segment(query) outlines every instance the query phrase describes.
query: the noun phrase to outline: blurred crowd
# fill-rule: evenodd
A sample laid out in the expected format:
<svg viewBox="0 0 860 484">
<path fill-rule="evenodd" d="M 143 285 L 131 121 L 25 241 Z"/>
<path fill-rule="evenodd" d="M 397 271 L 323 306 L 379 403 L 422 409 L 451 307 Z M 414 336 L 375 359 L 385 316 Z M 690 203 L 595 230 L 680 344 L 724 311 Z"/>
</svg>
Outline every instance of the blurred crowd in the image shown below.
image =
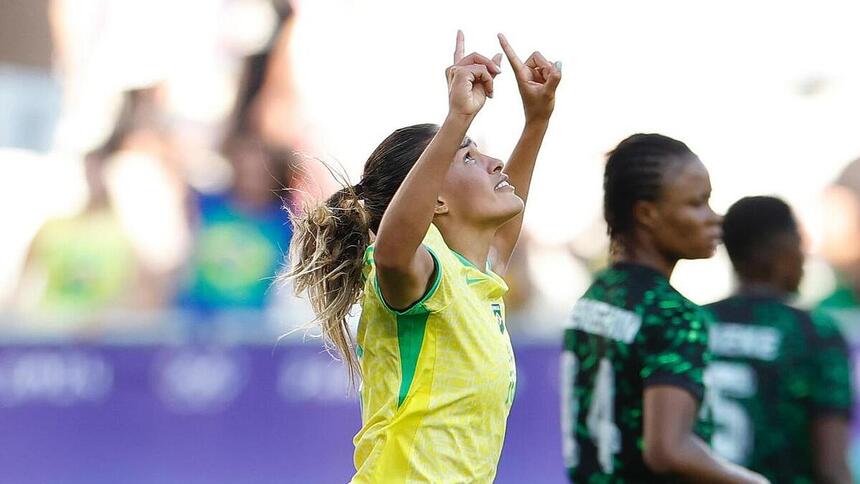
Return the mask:
<svg viewBox="0 0 860 484">
<path fill-rule="evenodd" d="M 116 328 L 135 326 L 152 330 L 160 319 L 180 320 L 197 329 L 223 321 L 240 322 L 245 331 L 282 332 L 281 314 L 291 299 L 271 284 L 285 260 L 291 238 L 290 211 L 298 206 L 304 193 L 325 192 L 328 181 L 298 154 L 307 152 L 295 111 L 289 55 L 293 11 L 288 2 L 243 1 L 197 2 L 208 44 L 193 38 L 194 29 L 183 39 L 171 37 L 169 15 L 185 8 L 139 2 L 118 7 L 117 2 L 17 1 L 4 1 L 0 29 L 0 150 L 6 183 L 42 193 L 21 194 L 7 210 L 18 214 L 4 224 L 11 233 L 3 249 L 4 266 L 8 262 L 7 312 L 10 327 L 29 331 L 110 334 Z M 147 56 L 164 55 L 162 44 L 184 51 L 190 69 L 142 68 Z M 28 211 L 27 198 L 48 198 L 59 187 L 57 205 Z M 242 32 L 230 26 L 236 18 L 250 18 Z M 207 20 L 203 6 L 217 10 Z M 136 33 L 149 36 L 140 46 Z M 223 104 L 221 109 L 206 107 L 206 103 Z M 141 73 L 121 72 L 124 66 Z"/>
<path fill-rule="evenodd" d="M 292 72 L 291 33 L 298 14 L 287 0 L 196 0 L 173 3 L 166 0 L 114 2 L 107 0 L 4 0 L 0 26 L 0 184 L 4 233 L 0 245 L 0 296 L 4 304 L 4 328 L 42 334 L 120 334 L 137 329 L 205 331 L 215 327 L 272 338 L 311 319 L 306 304 L 272 282 L 284 263 L 291 239 L 290 210 L 300 210 L 303 198 L 326 195 L 337 183 L 315 157 L 321 151 L 311 142 Z M 596 221 L 579 239 L 549 246 L 526 231 L 507 277 L 511 290 L 507 297 L 511 331 L 546 336 L 559 334 L 567 311 L 595 271 L 606 263 L 605 226 Z M 836 288 L 820 304 L 845 320 L 860 319 L 860 160 L 848 165 L 823 196 L 827 207 L 820 251 L 836 276 Z"/>
</svg>

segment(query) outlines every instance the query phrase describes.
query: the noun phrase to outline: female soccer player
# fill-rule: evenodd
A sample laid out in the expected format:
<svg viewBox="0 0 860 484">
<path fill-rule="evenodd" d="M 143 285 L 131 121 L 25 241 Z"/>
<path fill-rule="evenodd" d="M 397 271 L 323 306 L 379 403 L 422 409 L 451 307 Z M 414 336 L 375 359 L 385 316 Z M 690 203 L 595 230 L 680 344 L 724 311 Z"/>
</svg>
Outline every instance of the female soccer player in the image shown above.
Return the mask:
<svg viewBox="0 0 860 484">
<path fill-rule="evenodd" d="M 522 63 L 503 36 L 498 37 L 516 76 L 525 111 L 525 127 L 507 165 L 481 152 L 465 133 L 488 97 L 492 97 L 494 77 L 500 72 L 501 53 L 491 60 L 476 53 L 464 56 L 463 35 L 458 32 L 453 65 L 447 69 L 449 113 L 441 126 L 422 124 L 396 130 L 369 156 L 360 183 L 337 192 L 323 204 L 309 210 L 296 224 L 291 274 L 298 291 L 308 291 L 324 336 L 332 342 L 354 375 L 361 375 L 362 428 L 355 438 L 355 482 L 491 482 L 494 478 L 516 385 L 514 358 L 504 321 L 503 295 L 508 288 L 501 278 L 518 238 L 533 169 L 553 108 L 561 71 L 537 52 Z M 352 305 L 358 301 L 362 305 L 356 345 L 352 344 L 345 317 Z"/>
<path fill-rule="evenodd" d="M 787 301 L 798 289 L 802 278 L 804 257 L 800 231 L 790 208 L 784 201 L 773 197 L 745 197 L 729 208 L 723 223 L 724 241 L 740 285 L 736 295 L 705 307 L 714 314 L 710 345 L 715 360 L 708 368 L 708 397 L 716 426 L 713 440 L 714 450 L 732 461 L 762 473 L 774 482 L 849 484 L 852 480 L 847 460 L 852 402 L 849 350 L 835 323 L 822 314 L 811 314 L 788 305 Z"/>
<path fill-rule="evenodd" d="M 695 154 L 682 142 L 656 134 L 636 134 L 624 140 L 609 154 L 604 175 L 604 213 L 611 242 L 612 266 L 600 274 L 575 306 L 569 327 L 565 331 L 562 384 L 564 452 L 570 480 L 577 483 L 662 483 L 677 480 L 692 482 L 745 483 L 768 482 L 760 476 L 716 457 L 706 443 L 707 426 L 696 424 L 704 391 L 703 373 L 707 359 L 707 323 L 701 310 L 671 286 L 668 280 L 678 260 L 711 257 L 720 239 L 720 217 L 708 206 L 711 189 L 708 172 Z"/>
</svg>

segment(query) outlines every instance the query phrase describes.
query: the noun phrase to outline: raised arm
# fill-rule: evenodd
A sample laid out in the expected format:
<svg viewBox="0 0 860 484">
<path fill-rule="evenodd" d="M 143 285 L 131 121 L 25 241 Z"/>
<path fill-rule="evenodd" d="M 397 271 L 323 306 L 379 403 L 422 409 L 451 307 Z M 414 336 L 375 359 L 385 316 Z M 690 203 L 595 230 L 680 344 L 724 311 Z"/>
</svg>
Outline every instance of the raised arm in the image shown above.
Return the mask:
<svg viewBox="0 0 860 484">
<path fill-rule="evenodd" d="M 450 164 L 461 145 L 472 121 L 484 104 L 486 97 L 493 97 L 493 78 L 501 71 L 496 63 L 476 53 L 464 57 L 464 41 L 462 32 L 458 31 L 453 65 L 446 70 L 449 95 L 449 112 L 437 133 L 404 180 L 384 213 L 376 239 L 374 256 L 381 291 L 387 303 L 397 309 L 405 309 L 421 298 L 426 291 L 434 272 L 434 266 L 431 256 L 421 245 L 433 218 L 438 196 Z"/>
<path fill-rule="evenodd" d="M 553 64 L 546 60 L 540 52 L 535 52 L 523 63 L 503 35 L 499 33 L 499 40 L 515 74 L 524 109 L 525 123 L 522 133 L 505 167 L 505 172 L 509 177 L 509 181 L 515 188 L 517 194 L 526 204 L 536 159 L 548 126 L 549 120 L 554 108 L 555 92 L 561 78 L 560 63 Z M 523 217 L 522 213 L 498 229 L 493 245 L 495 255 L 492 265 L 495 272 L 502 274 L 506 272 L 507 266 L 521 232 Z"/>
</svg>

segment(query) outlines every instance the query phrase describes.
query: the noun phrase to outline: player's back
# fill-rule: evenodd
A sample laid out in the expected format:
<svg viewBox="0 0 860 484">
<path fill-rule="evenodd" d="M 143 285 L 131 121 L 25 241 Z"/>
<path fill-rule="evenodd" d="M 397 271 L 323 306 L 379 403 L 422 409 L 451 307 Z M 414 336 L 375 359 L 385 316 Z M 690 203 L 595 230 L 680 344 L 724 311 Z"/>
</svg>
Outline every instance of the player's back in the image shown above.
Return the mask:
<svg viewBox="0 0 860 484">
<path fill-rule="evenodd" d="M 713 314 L 710 342 L 714 359 L 707 372 L 708 391 L 707 399 L 713 413 L 715 431 L 712 443 L 716 452 L 733 461 L 763 474 L 774 482 L 814 482 L 813 458 L 811 446 L 811 426 L 815 416 L 831 414 L 848 416 L 851 404 L 851 395 L 847 348 L 836 326 L 829 320 L 789 306 L 776 297 L 767 295 L 737 295 L 705 307 Z"/>
<path fill-rule="evenodd" d="M 687 390 L 699 401 L 703 395 L 703 373 L 707 357 L 707 323 L 701 310 L 675 290 L 661 273 L 643 266 L 623 263 L 614 265 L 600 274 L 575 306 L 565 334 L 562 372 L 564 453 L 570 479 L 575 483 L 606 482 L 630 483 L 669 482 L 666 477 L 654 474 L 647 467 L 642 457 L 643 407 L 643 391 L 649 385 L 673 385 Z M 699 425 L 699 434 L 707 434 L 706 425 Z"/>
</svg>

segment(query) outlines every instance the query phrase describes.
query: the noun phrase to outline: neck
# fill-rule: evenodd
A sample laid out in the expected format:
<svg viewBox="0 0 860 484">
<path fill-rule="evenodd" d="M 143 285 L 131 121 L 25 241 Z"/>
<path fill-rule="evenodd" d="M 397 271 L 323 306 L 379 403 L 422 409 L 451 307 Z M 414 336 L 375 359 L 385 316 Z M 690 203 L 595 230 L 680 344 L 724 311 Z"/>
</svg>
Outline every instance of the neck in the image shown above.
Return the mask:
<svg viewBox="0 0 860 484">
<path fill-rule="evenodd" d="M 779 298 L 784 298 L 789 295 L 776 283 L 772 281 L 745 279 L 741 279 L 737 293 L 749 295 L 758 295 L 771 296 Z"/>
<path fill-rule="evenodd" d="M 620 244 L 618 253 L 612 257 L 612 262 L 623 262 L 632 263 L 649 267 L 656 270 L 669 279 L 679 258 L 670 256 L 660 251 L 649 241 L 634 240 L 634 243 L 625 245 Z"/>
<path fill-rule="evenodd" d="M 458 225 L 456 229 L 452 229 L 450 222 L 443 219 L 438 219 L 433 222 L 439 229 L 448 247 L 457 252 L 483 271 L 487 266 L 487 261 L 494 236 L 497 228 L 486 228 Z"/>
<path fill-rule="evenodd" d="M 109 208 L 109 202 L 107 197 L 96 196 L 89 199 L 85 207 L 85 211 L 92 212 L 104 209 Z"/>
</svg>

